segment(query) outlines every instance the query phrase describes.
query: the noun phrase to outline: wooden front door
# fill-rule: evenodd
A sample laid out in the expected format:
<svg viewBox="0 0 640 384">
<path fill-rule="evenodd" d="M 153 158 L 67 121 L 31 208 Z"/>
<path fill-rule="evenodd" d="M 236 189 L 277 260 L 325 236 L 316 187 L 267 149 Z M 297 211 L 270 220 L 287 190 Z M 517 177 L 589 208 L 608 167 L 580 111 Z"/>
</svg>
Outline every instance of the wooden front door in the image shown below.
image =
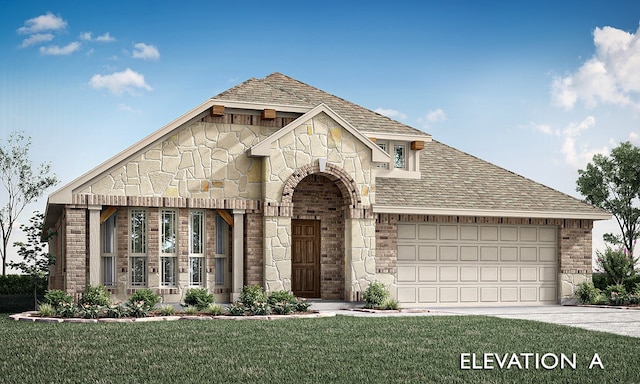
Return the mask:
<svg viewBox="0 0 640 384">
<path fill-rule="evenodd" d="M 320 220 L 292 220 L 292 290 L 294 295 L 309 298 L 320 298 Z"/>
</svg>

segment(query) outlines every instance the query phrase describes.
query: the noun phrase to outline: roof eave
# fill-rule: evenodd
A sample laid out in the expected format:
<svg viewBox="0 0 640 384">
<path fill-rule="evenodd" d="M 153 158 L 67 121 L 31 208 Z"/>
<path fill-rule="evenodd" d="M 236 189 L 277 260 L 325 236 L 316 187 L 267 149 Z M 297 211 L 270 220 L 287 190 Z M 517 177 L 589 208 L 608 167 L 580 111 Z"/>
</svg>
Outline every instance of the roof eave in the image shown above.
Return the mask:
<svg viewBox="0 0 640 384">
<path fill-rule="evenodd" d="M 612 218 L 611 214 L 607 212 L 577 212 L 555 211 L 508 210 L 469 209 L 465 208 L 433 208 L 397 206 L 373 205 L 373 212 L 378 213 L 414 214 L 447 216 L 471 216 L 494 217 L 531 218 L 567 219 L 596 220 L 608 220 Z"/>
</svg>

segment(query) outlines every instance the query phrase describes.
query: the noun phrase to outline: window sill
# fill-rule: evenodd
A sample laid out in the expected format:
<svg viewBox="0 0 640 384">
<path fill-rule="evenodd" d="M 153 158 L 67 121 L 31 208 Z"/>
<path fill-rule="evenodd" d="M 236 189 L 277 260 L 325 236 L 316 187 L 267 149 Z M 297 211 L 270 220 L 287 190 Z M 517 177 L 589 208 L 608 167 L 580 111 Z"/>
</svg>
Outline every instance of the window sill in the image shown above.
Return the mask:
<svg viewBox="0 0 640 384">
<path fill-rule="evenodd" d="M 376 177 L 387 178 L 393 178 L 416 179 L 421 179 L 421 171 L 411 171 L 400 169 L 387 170 L 385 169 L 377 169 Z"/>
</svg>

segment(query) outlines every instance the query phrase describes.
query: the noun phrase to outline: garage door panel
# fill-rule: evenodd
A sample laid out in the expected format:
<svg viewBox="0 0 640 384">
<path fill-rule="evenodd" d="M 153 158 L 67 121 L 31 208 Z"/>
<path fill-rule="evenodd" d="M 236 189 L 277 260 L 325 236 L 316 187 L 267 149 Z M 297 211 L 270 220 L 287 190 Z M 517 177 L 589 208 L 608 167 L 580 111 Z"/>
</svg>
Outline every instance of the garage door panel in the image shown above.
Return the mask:
<svg viewBox="0 0 640 384">
<path fill-rule="evenodd" d="M 398 261 L 412 261 L 416 260 L 416 252 L 417 246 L 415 245 L 398 245 Z"/>
<path fill-rule="evenodd" d="M 497 267 L 481 267 L 481 281 L 484 282 L 497 282 L 498 280 L 498 269 L 500 269 L 496 266 Z"/>
<path fill-rule="evenodd" d="M 460 247 L 460 260 L 463 261 L 477 261 L 478 259 L 478 247 L 465 246 L 461 246 L 463 247 Z"/>
<path fill-rule="evenodd" d="M 519 296 L 517 287 L 501 287 L 500 290 L 500 298 L 502 302 L 510 302 L 514 303 L 518 301 Z"/>
<path fill-rule="evenodd" d="M 518 268 L 516 267 L 501 267 L 500 270 L 500 281 L 505 282 L 514 282 L 518 281 Z"/>
<path fill-rule="evenodd" d="M 458 291 L 457 287 L 442 287 L 439 289 L 440 293 L 439 301 L 445 303 L 451 303 L 458 302 Z"/>
<path fill-rule="evenodd" d="M 454 266 L 448 266 L 444 267 L 440 267 L 440 281 L 445 282 L 457 282 L 458 280 L 458 267 Z"/>
<path fill-rule="evenodd" d="M 478 280 L 478 267 L 472 266 L 461 266 L 460 269 L 460 281 L 463 282 L 477 282 Z"/>
<path fill-rule="evenodd" d="M 435 287 L 424 287 L 419 289 L 418 293 L 419 297 L 419 302 L 422 303 L 437 303 L 437 288 Z"/>
<path fill-rule="evenodd" d="M 436 282 L 437 280 L 437 267 L 435 266 L 420 266 L 418 269 L 418 281 L 421 282 Z"/>
<path fill-rule="evenodd" d="M 521 267 L 520 270 L 520 281 L 527 282 L 536 282 L 538 278 L 538 268 L 534 266 L 532 267 Z"/>
<path fill-rule="evenodd" d="M 474 302 L 478 302 L 478 288 L 476 287 L 460 287 L 460 301 L 463 302 L 467 303 Z"/>
<path fill-rule="evenodd" d="M 458 247 L 456 246 L 440 246 L 439 250 L 440 254 L 440 261 L 457 261 L 458 259 Z"/>
<path fill-rule="evenodd" d="M 484 302 L 490 302 L 488 303 L 498 302 L 498 287 L 482 287 L 480 288 L 481 296 L 481 301 Z"/>
<path fill-rule="evenodd" d="M 398 282 L 415 282 L 416 280 L 416 267 L 414 266 L 399 266 L 398 269 Z"/>
<path fill-rule="evenodd" d="M 418 247 L 418 259 L 422 261 L 433 261 L 437 260 L 437 246 L 434 245 L 430 246 L 422 245 Z"/>
<path fill-rule="evenodd" d="M 421 224 L 419 225 L 418 226 L 418 238 L 421 240 L 437 240 L 437 225 L 433 224 Z"/>
<path fill-rule="evenodd" d="M 498 247 L 487 247 L 483 246 L 482 248 L 481 246 L 481 258 L 480 256 L 481 261 L 497 261 L 498 259 Z"/>
<path fill-rule="evenodd" d="M 537 261 L 538 257 L 537 247 L 521 247 L 520 250 L 520 261 L 527 262 L 533 262 Z"/>
<path fill-rule="evenodd" d="M 398 300 L 403 305 L 479 305 L 483 304 L 500 305 L 555 303 L 557 299 L 557 231 L 554 227 L 517 225 L 433 223 L 399 223 L 398 250 L 397 270 Z"/>
<path fill-rule="evenodd" d="M 516 247 L 500 247 L 500 260 L 509 262 L 510 261 L 518 261 L 518 248 Z"/>
</svg>

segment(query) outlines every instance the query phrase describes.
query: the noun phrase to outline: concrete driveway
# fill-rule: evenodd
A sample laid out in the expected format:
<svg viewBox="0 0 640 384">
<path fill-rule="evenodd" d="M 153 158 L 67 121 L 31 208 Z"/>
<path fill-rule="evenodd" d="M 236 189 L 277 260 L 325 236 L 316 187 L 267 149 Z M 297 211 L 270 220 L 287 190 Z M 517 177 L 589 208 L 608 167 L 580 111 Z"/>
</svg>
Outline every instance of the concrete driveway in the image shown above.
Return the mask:
<svg viewBox="0 0 640 384">
<path fill-rule="evenodd" d="M 437 308 L 441 315 L 483 315 L 504 318 L 532 320 L 555 324 L 559 324 L 587 329 L 640 338 L 640 309 L 629 309 L 571 306 L 549 305 L 551 306 L 507 307 L 493 308 L 489 307 L 453 308 Z"/>
</svg>

